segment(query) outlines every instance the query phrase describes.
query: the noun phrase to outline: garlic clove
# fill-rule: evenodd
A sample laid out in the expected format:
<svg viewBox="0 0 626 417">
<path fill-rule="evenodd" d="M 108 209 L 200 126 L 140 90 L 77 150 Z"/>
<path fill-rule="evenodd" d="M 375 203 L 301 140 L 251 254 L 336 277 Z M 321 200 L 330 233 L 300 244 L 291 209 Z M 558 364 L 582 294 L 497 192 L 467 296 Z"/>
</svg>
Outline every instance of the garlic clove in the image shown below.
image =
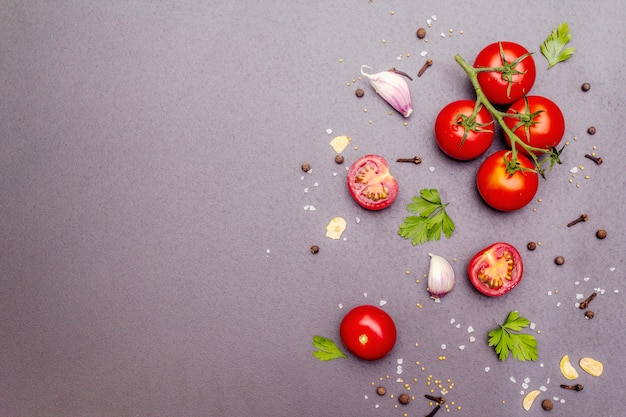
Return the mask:
<svg viewBox="0 0 626 417">
<path fill-rule="evenodd" d="M 404 78 L 396 73 L 391 71 L 384 71 L 373 74 L 369 74 L 364 71 L 364 68 L 372 68 L 363 64 L 361 67 L 361 74 L 368 79 L 369 83 L 379 95 L 397 111 L 407 119 L 413 111 L 410 90 L 408 84 Z"/>
<path fill-rule="evenodd" d="M 450 263 L 444 258 L 435 254 L 429 253 L 430 258 L 431 256 L 428 278 L 428 290 L 431 294 L 431 298 L 436 299 L 441 298 L 451 291 L 455 284 L 455 278 L 454 271 Z"/>
</svg>

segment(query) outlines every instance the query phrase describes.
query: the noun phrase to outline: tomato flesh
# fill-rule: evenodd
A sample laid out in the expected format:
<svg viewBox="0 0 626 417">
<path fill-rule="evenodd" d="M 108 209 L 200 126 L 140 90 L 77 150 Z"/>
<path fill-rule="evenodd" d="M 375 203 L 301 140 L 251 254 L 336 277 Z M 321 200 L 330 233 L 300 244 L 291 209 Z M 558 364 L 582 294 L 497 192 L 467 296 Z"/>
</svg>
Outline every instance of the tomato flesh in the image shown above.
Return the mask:
<svg viewBox="0 0 626 417">
<path fill-rule="evenodd" d="M 380 359 L 387 355 L 395 345 L 396 337 L 396 329 L 395 324 L 391 316 L 381 309 L 375 306 L 369 305 L 361 305 L 350 310 L 343 319 L 340 326 L 340 335 L 343 343 L 350 352 L 356 356 L 362 359 L 371 361 Z"/>
<path fill-rule="evenodd" d="M 497 242 L 485 248 L 474 255 L 468 266 L 468 276 L 470 281 L 477 290 L 483 294 L 494 297 L 501 296 L 507 293 L 517 286 L 521 280 L 523 275 L 523 264 L 521 256 L 514 246 L 504 242 Z"/>
<path fill-rule="evenodd" d="M 398 184 L 396 179 L 391 175 L 387 161 L 380 156 L 370 154 L 362 157 L 353 163 L 348 172 L 347 181 L 349 190 L 351 195 L 356 202 L 364 208 L 371 210 L 381 210 L 391 205 L 397 197 L 398 191 Z"/>
<path fill-rule="evenodd" d="M 522 168 L 528 169 L 525 171 L 517 171 L 512 175 L 508 174 L 505 158 L 510 161 L 510 151 L 504 150 L 500 150 L 488 157 L 481 165 L 478 170 L 476 178 L 476 182 L 479 193 L 485 202 L 494 209 L 506 212 L 518 210 L 527 205 L 534 197 L 538 189 L 539 181 L 537 172 L 532 170 L 536 167 L 528 157 L 518 153 L 517 159 Z"/>
</svg>

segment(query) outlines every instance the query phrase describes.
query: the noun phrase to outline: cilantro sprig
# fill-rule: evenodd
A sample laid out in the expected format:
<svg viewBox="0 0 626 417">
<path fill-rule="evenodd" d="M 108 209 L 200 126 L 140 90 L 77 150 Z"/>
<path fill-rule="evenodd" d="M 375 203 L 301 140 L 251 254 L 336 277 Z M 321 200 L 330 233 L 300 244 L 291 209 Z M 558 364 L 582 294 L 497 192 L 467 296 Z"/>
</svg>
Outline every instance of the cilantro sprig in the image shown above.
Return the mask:
<svg viewBox="0 0 626 417">
<path fill-rule="evenodd" d="M 513 357 L 519 361 L 536 361 L 538 357 L 537 344 L 535 337 L 531 334 L 521 333 L 521 330 L 529 326 L 530 320 L 520 316 L 518 311 L 511 311 L 508 316 L 505 322 L 489 333 L 488 345 L 494 347 L 501 361 L 505 361 L 509 356 L 509 351 Z"/>
<path fill-rule="evenodd" d="M 571 40 L 568 23 L 562 23 L 555 29 L 551 33 L 541 46 L 541 51 L 548 61 L 550 68 L 557 64 L 570 58 L 575 53 L 575 48 L 571 47 L 565 48 L 565 45 Z"/>
<path fill-rule="evenodd" d="M 419 196 L 412 197 L 412 201 L 407 205 L 406 210 L 416 215 L 407 216 L 399 227 L 398 234 L 406 239 L 410 239 L 413 245 L 417 246 L 426 242 L 439 240 L 442 232 L 448 238 L 450 238 L 455 228 L 454 223 L 446 212 L 445 208 L 449 203 L 443 204 L 439 193 L 437 189 L 421 189 Z"/>
<path fill-rule="evenodd" d="M 312 342 L 313 346 L 318 350 L 313 351 L 313 356 L 322 361 L 328 361 L 340 358 L 348 358 L 338 347 L 333 340 L 321 336 L 315 335 Z"/>
</svg>

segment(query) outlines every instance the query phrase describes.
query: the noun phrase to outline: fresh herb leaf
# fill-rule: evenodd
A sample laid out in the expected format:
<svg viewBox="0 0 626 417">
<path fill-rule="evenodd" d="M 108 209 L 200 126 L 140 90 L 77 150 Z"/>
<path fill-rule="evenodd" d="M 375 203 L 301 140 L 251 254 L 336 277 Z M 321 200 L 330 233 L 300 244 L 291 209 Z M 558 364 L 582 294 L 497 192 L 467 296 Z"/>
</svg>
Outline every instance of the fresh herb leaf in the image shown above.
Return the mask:
<svg viewBox="0 0 626 417">
<path fill-rule="evenodd" d="M 571 35 L 569 32 L 569 27 L 567 23 L 563 23 L 553 30 L 550 36 L 545 40 L 541 46 L 541 53 L 547 58 L 550 68 L 557 64 L 570 58 L 575 53 L 575 48 L 571 47 L 565 48 L 565 45 L 571 40 Z"/>
<path fill-rule="evenodd" d="M 322 361 L 327 361 L 336 359 L 341 358 L 348 358 L 337 346 L 334 341 L 328 338 L 315 335 L 313 338 L 312 344 L 317 350 L 313 352 L 313 356 Z"/>
<path fill-rule="evenodd" d="M 535 337 L 531 334 L 521 333 L 521 330 L 529 326 L 530 322 L 527 318 L 521 317 L 517 311 L 511 311 L 508 316 L 505 322 L 489 333 L 488 345 L 494 347 L 496 353 L 501 361 L 505 361 L 509 356 L 509 351 L 513 357 L 519 361 L 536 361 L 538 357 L 537 344 Z"/>
<path fill-rule="evenodd" d="M 398 234 L 406 239 L 410 239 L 413 245 L 419 245 L 428 241 L 436 241 L 440 239 L 442 231 L 447 238 L 450 238 L 455 228 L 454 223 L 445 211 L 445 207 L 449 204 L 442 204 L 440 195 L 437 189 L 422 189 L 419 196 L 415 196 L 407 206 L 407 211 L 417 214 L 405 218 L 403 224 L 399 226 Z"/>
</svg>

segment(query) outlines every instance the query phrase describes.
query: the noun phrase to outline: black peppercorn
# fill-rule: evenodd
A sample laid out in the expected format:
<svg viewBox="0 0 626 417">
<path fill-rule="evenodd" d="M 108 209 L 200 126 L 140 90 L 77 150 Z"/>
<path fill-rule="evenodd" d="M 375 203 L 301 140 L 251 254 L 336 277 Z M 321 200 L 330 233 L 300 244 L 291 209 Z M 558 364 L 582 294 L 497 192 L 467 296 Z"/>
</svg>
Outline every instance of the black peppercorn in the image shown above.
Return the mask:
<svg viewBox="0 0 626 417">
<path fill-rule="evenodd" d="M 341 155 L 339 154 L 335 156 L 335 162 L 338 164 L 343 164 L 344 160 L 344 157 Z"/>
<path fill-rule="evenodd" d="M 416 32 L 416 34 L 417 38 L 422 39 L 426 36 L 426 29 L 422 27 L 420 27 Z"/>
<path fill-rule="evenodd" d="M 376 393 L 380 396 L 384 396 L 386 393 L 386 388 L 382 386 L 380 386 L 376 388 Z"/>
<path fill-rule="evenodd" d="M 409 403 L 410 402 L 410 398 L 408 394 L 404 393 L 398 397 L 398 401 L 401 402 L 399 403 L 405 405 Z"/>
<path fill-rule="evenodd" d="M 593 311 L 589 310 L 584 313 L 586 314 L 584 314 L 587 319 L 591 319 L 595 317 L 593 316 L 595 315 Z"/>
<path fill-rule="evenodd" d="M 556 265 L 563 265 L 565 261 L 565 260 L 563 256 L 557 256 L 554 261 Z"/>
<path fill-rule="evenodd" d="M 601 229 L 596 232 L 596 237 L 599 239 L 605 239 L 607 237 L 607 233 L 606 230 L 602 229 Z"/>
<path fill-rule="evenodd" d="M 310 252 L 313 254 L 317 254 L 319 251 L 319 246 L 315 245 L 313 245 L 312 247 L 311 245 Z"/>
<path fill-rule="evenodd" d="M 355 95 L 360 98 L 364 96 L 364 90 L 360 88 L 357 88 L 355 92 Z"/>
<path fill-rule="evenodd" d="M 529 242 L 527 245 L 528 250 L 532 251 L 536 249 L 537 245 L 535 242 Z"/>
<path fill-rule="evenodd" d="M 552 410 L 553 406 L 552 400 L 546 399 L 544 400 L 543 400 L 541 405 L 544 410 L 548 411 Z"/>
<path fill-rule="evenodd" d="M 587 133 L 590 135 L 594 135 L 596 132 L 596 128 L 593 126 L 592 126 L 588 128 Z"/>
<path fill-rule="evenodd" d="M 585 92 L 590 90 L 591 86 L 590 84 L 586 82 L 587 83 L 582 84 L 581 88 L 583 92 L 584 90 Z"/>
<path fill-rule="evenodd" d="M 311 169 L 311 165 L 308 163 L 306 162 L 301 165 L 301 167 L 302 171 L 307 172 L 309 172 Z"/>
</svg>

